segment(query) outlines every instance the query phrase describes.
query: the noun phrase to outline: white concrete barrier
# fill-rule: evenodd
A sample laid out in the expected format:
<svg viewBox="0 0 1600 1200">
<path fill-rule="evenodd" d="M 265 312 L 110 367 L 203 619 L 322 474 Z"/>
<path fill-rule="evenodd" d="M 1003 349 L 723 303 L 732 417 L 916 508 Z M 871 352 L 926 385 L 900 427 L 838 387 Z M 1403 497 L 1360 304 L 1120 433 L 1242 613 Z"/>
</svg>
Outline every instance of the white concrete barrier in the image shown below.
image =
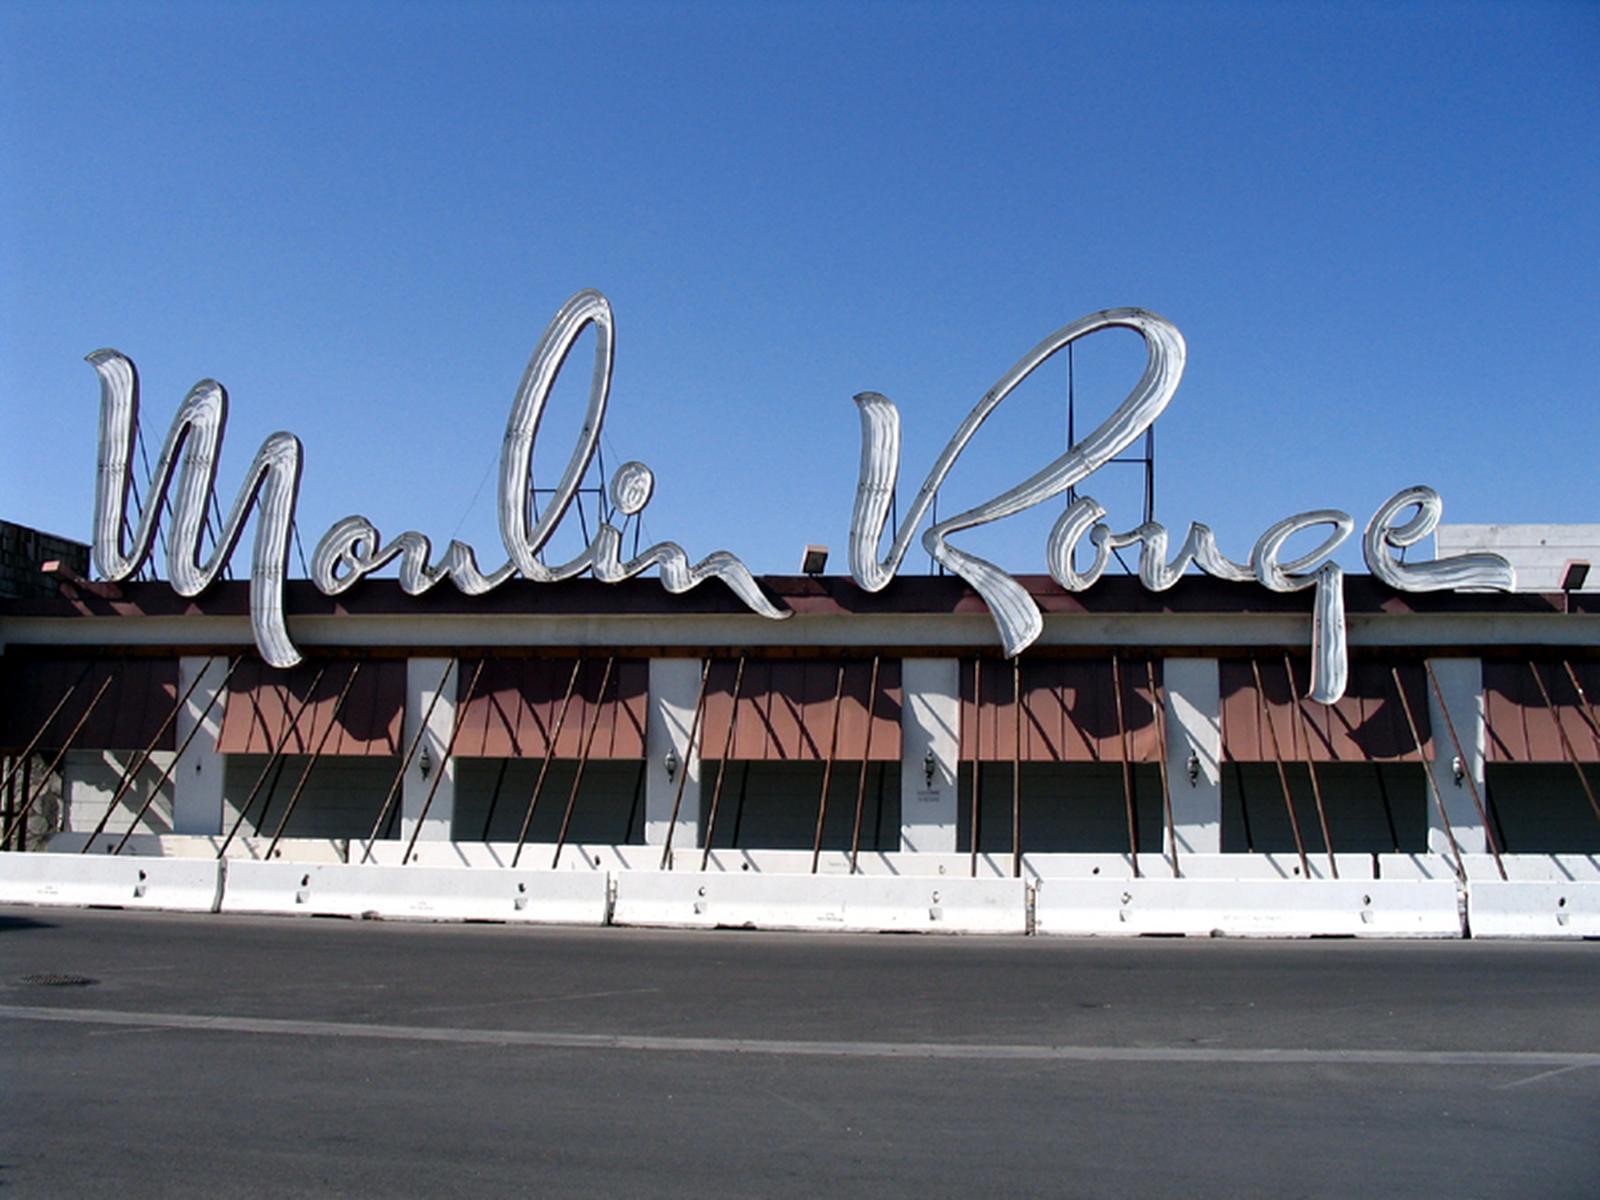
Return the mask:
<svg viewBox="0 0 1600 1200">
<path fill-rule="evenodd" d="M 1233 880 L 1149 878 L 1133 880 L 1044 879 L 1036 886 L 1035 929 L 1038 934 L 1119 936 L 1177 934 L 1276 937 L 1301 937 L 1335 935 L 1375 937 L 1461 937 L 1463 932 L 1455 883 L 1430 880 Z"/>
<path fill-rule="evenodd" d="M 240 861 L 229 862 L 220 911 L 451 921 L 469 920 L 596 925 L 607 923 L 610 878 L 603 872 L 337 864 L 304 864 Z"/>
<path fill-rule="evenodd" d="M 860 931 L 901 931 L 1024 934 L 1027 924 L 1027 890 L 1025 880 L 872 876 L 833 876 L 798 874 L 654 872 L 640 871 L 617 876 L 613 923 L 623 925 Z"/>
<path fill-rule="evenodd" d="M 1542 881 L 1473 879 L 1468 888 L 1468 920 L 1471 936 L 1478 938 L 1510 937 L 1571 938 L 1600 937 L 1600 882 L 1589 880 Z"/>
<path fill-rule="evenodd" d="M 53 853 L 26 853 L 0 852 L 0 902 L 64 906 L 99 906 L 201 912 L 216 911 L 221 891 L 221 866 L 217 862 L 194 859 L 168 859 L 137 856 L 106 856 Z"/>
</svg>

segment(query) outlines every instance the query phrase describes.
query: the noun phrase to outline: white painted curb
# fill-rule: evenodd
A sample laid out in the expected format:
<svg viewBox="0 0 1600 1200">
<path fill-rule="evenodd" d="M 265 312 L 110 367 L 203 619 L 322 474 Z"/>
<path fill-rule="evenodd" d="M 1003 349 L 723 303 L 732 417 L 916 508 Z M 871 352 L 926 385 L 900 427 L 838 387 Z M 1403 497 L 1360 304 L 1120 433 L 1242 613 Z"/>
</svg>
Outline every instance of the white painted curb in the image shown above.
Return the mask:
<svg viewBox="0 0 1600 1200">
<path fill-rule="evenodd" d="M 104 906 L 198 912 L 216 912 L 221 890 L 221 865 L 213 860 L 7 852 L 0 854 L 0 902 L 63 906 Z"/>
<path fill-rule="evenodd" d="M 1474 880 L 1468 888 L 1468 916 L 1471 935 L 1476 938 L 1515 937 L 1566 938 L 1600 937 L 1600 881 L 1501 881 Z"/>
<path fill-rule="evenodd" d="M 1233 880 L 1144 878 L 1135 880 L 1040 880 L 1036 891 L 1035 928 L 1037 934 L 1123 936 L 1162 934 L 1292 937 L 1335 935 L 1374 937 L 1461 937 L 1463 933 L 1455 883 L 1441 880 Z"/>
<path fill-rule="evenodd" d="M 1027 932 L 1027 889 L 1024 879 L 899 878 L 884 876 L 830 876 L 803 874 L 740 874 L 636 871 L 617 876 L 613 924 L 705 928 L 724 927 L 874 932 L 879 931 L 1014 934 Z"/>
<path fill-rule="evenodd" d="M 229 863 L 221 907 L 223 912 L 382 917 L 393 919 L 458 921 L 462 920 L 599 925 L 606 924 L 609 891 L 607 874 L 599 872 L 555 872 L 519 869 L 422 867 L 235 861 Z"/>
</svg>

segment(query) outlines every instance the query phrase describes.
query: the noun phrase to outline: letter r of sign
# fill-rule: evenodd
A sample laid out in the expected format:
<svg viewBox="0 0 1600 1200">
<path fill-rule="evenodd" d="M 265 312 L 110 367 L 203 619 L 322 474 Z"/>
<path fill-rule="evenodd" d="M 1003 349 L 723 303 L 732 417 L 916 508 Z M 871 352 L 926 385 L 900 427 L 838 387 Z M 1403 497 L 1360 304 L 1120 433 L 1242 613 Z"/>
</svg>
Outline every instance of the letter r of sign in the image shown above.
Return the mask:
<svg viewBox="0 0 1600 1200">
<path fill-rule="evenodd" d="M 1162 317 L 1138 308 L 1117 308 L 1091 314 L 1053 332 L 1019 360 L 978 402 L 933 464 L 882 561 L 877 556 L 899 470 L 899 414 L 893 403 L 879 393 L 865 392 L 854 397 L 861 417 L 861 458 L 849 540 L 849 557 L 852 577 L 865 591 L 881 591 L 893 579 L 917 530 L 954 463 L 988 416 L 1033 371 L 1074 341 L 1109 327 L 1131 328 L 1143 338 L 1148 356 L 1143 375 L 1115 411 L 1098 427 L 1041 470 L 1015 486 L 971 508 L 932 525 L 923 535 L 923 544 L 932 557 L 968 583 L 981 596 L 995 618 L 1007 656 L 1016 656 L 1043 632 L 1042 613 L 1023 587 L 995 564 L 949 544 L 950 535 L 1019 513 L 1069 490 L 1136 441 L 1164 411 L 1179 387 L 1186 359 L 1186 345 L 1178 329 Z"/>
</svg>

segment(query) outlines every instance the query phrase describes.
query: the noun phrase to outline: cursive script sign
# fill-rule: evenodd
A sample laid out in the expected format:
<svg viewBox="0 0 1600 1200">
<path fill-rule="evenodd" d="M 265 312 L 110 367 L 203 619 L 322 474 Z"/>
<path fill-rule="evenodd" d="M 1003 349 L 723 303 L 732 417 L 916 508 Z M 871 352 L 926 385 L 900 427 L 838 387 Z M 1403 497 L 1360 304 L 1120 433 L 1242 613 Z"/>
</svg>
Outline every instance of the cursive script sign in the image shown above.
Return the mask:
<svg viewBox="0 0 1600 1200">
<path fill-rule="evenodd" d="M 514 576 L 552 583 L 584 574 L 614 583 L 656 568 L 664 588 L 678 594 L 717 577 L 755 614 L 785 619 L 738 557 L 720 550 L 692 565 L 680 545 L 663 541 L 624 561 L 621 530 L 603 521 L 577 557 L 550 567 L 540 557 L 568 511 L 596 452 L 609 396 L 614 358 L 614 318 L 605 297 L 586 289 L 563 304 L 534 350 L 507 420 L 499 470 L 498 519 L 507 562 L 485 574 L 471 546 L 453 539 L 436 561 L 426 535 L 406 530 L 387 542 L 368 518 L 353 515 L 336 522 L 318 542 L 311 565 L 312 582 L 326 595 L 338 594 L 392 562 L 407 594 L 421 594 L 447 578 L 465 595 L 483 594 Z M 209 559 L 201 561 L 204 518 L 213 496 L 227 409 L 226 391 L 212 379 L 195 384 L 173 418 L 137 519 L 128 518 L 140 394 L 136 369 L 124 354 L 103 349 L 87 357 L 100 378 L 101 396 L 93 555 L 99 574 L 113 582 L 132 578 L 151 556 L 163 507 L 170 503 L 173 523 L 167 538 L 168 575 L 175 592 L 190 597 L 210 587 L 231 555 L 253 510 L 256 520 L 250 579 L 252 631 L 263 660 L 279 668 L 301 661 L 286 627 L 283 592 L 303 459 L 302 443 L 288 432 L 265 439 L 218 533 Z M 849 541 L 850 573 L 865 590 L 880 591 L 894 578 L 946 475 L 989 414 L 1038 366 L 1077 339 L 1110 327 L 1131 328 L 1143 337 L 1149 358 L 1140 380 L 1106 421 L 1045 468 L 980 505 L 931 525 L 921 536 L 927 552 L 978 591 L 994 617 L 1007 656 L 1019 654 L 1043 632 L 1043 616 L 1022 586 L 994 564 L 949 544 L 950 536 L 1034 507 L 1080 484 L 1147 430 L 1172 400 L 1184 371 L 1185 343 L 1174 325 L 1142 309 L 1115 309 L 1087 316 L 1054 332 L 1020 360 L 977 404 L 934 463 L 881 562 L 877 557 L 899 471 L 899 415 L 892 402 L 873 392 L 856 396 L 861 422 L 861 463 Z M 1254 580 L 1276 592 L 1314 589 L 1312 698 L 1329 703 L 1343 694 L 1347 670 L 1342 569 L 1330 557 L 1355 528 L 1349 515 L 1329 508 L 1287 517 L 1262 534 L 1245 565 L 1223 557 L 1208 526 L 1193 523 L 1176 555 L 1167 559 L 1167 530 L 1154 521 L 1120 534 L 1104 523 L 1105 508 L 1082 495 L 1057 519 L 1045 546 L 1050 574 L 1065 588 L 1082 591 L 1102 576 L 1113 550 L 1140 544 L 1140 580 L 1151 590 L 1170 589 L 1191 566 L 1227 580 Z M 1442 504 L 1434 490 L 1417 486 L 1399 492 L 1373 515 L 1362 544 L 1373 574 L 1400 591 L 1426 591 L 1464 587 L 1510 589 L 1515 577 L 1503 557 L 1481 553 L 1407 565 L 1391 555 L 1427 537 L 1437 525 Z M 532 509 L 531 476 L 535 440 L 551 391 L 579 335 L 594 327 L 594 358 L 585 419 L 550 502 L 541 514 Z M 626 518 L 641 513 L 653 494 L 654 474 L 632 460 L 616 469 L 608 485 L 613 504 Z M 1296 533 L 1324 526 L 1331 530 L 1316 548 L 1285 563 L 1282 548 Z M 1075 566 L 1076 552 L 1086 534 L 1094 551 L 1084 570 Z"/>
</svg>

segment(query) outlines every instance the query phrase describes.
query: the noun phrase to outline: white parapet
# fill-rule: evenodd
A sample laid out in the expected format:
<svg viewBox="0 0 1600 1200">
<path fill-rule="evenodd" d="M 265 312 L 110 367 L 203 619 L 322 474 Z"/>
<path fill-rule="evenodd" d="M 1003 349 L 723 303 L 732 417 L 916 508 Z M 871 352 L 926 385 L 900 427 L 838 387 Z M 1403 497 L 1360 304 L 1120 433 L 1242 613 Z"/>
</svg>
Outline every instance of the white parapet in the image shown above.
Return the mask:
<svg viewBox="0 0 1600 1200">
<path fill-rule="evenodd" d="M 907 931 L 961 933 L 1022 934 L 1027 930 L 1027 886 L 1023 879 L 908 877 L 877 875 L 842 876 L 671 871 L 667 872 L 635 871 L 617 876 L 613 923 L 624 925 L 713 928 L 718 927 L 854 931 Z"/>
<path fill-rule="evenodd" d="M 1182 879 L 1147 877 L 1139 879 L 1041 879 L 1036 887 L 1035 932 L 1048 935 L 1109 936 L 1166 935 L 1284 937 L 1338 936 L 1455 938 L 1463 935 L 1457 889 L 1452 880 Z"/>
<path fill-rule="evenodd" d="M 45 853 L 0 852 L 0 902 L 79 907 L 100 906 L 199 912 L 216 912 L 221 892 L 222 867 L 215 860 Z"/>
<path fill-rule="evenodd" d="M 1468 921 L 1472 937 L 1600 938 L 1600 880 L 1529 881 L 1473 879 L 1468 889 Z"/>
<path fill-rule="evenodd" d="M 227 870 L 220 911 L 448 921 L 479 920 L 530 923 L 602 925 L 608 920 L 609 878 L 605 872 L 522 869 L 230 861 Z"/>
</svg>

